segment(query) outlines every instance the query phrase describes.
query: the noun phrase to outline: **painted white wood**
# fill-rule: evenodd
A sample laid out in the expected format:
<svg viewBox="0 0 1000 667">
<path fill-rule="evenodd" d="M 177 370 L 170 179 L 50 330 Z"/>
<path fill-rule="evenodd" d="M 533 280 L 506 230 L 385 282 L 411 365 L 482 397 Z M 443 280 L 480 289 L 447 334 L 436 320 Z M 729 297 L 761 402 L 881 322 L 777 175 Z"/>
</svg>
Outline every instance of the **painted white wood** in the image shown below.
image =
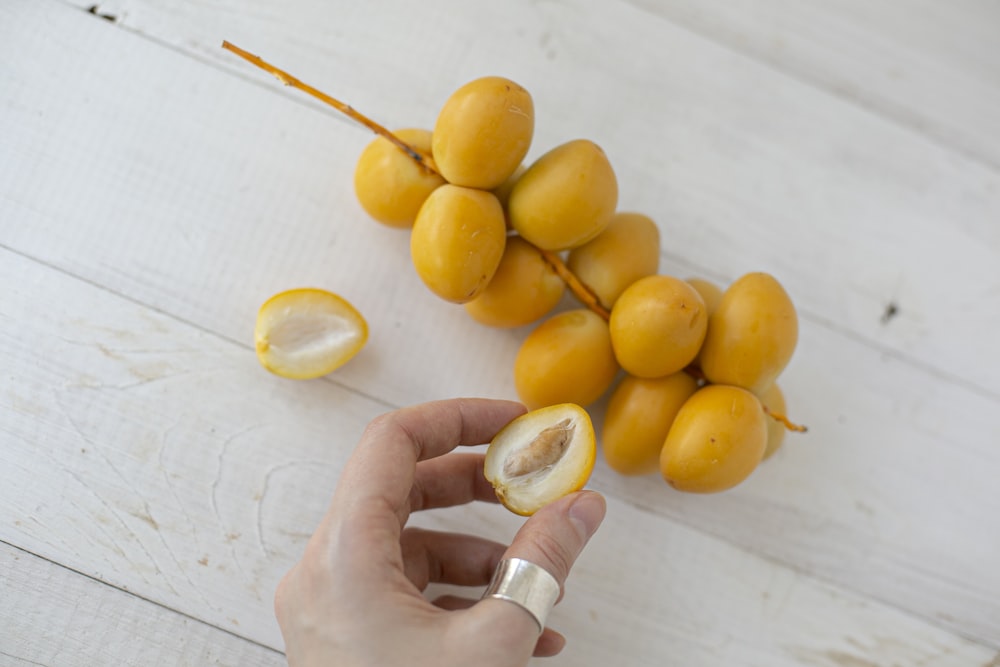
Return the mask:
<svg viewBox="0 0 1000 667">
<path fill-rule="evenodd" d="M 1000 575 L 994 565 L 1000 550 L 1000 494 L 996 490 L 998 463 L 995 445 L 1000 439 L 996 402 L 933 377 L 868 347 L 843 341 L 835 332 L 808 324 L 800 331 L 804 347 L 813 353 L 800 355 L 782 381 L 792 415 L 811 427 L 808 435 L 788 434 L 783 449 L 765 463 L 746 482 L 724 494 L 701 496 L 671 492 L 656 475 L 641 479 L 624 478 L 602 467 L 592 480 L 594 487 L 654 514 L 675 518 L 687 525 L 877 599 L 920 614 L 964 634 L 996 644 L 1000 636 Z"/>
<path fill-rule="evenodd" d="M 279 634 L 271 612 L 275 584 L 296 558 L 321 515 L 343 460 L 365 424 L 385 407 L 328 382 L 296 383 L 269 375 L 258 366 L 253 352 L 11 253 L 3 252 L 2 283 L 10 287 L 1 316 L 3 346 L 11 355 L 0 384 L 3 407 L 2 515 L 11 518 L 1 539 L 231 631 L 277 646 Z"/>
<path fill-rule="evenodd" d="M 377 408 L 328 382 L 289 383 L 274 379 L 252 365 L 250 351 L 22 257 L 3 252 L 0 278 L 22 285 L 4 305 L 2 347 L 16 352 L 0 386 L 5 446 L 0 452 L 0 512 L 13 520 L 1 528 L 0 538 L 141 596 L 269 646 L 279 646 L 269 603 L 276 579 L 297 558 L 328 497 L 332 483 L 363 424 Z M 997 650 L 959 637 L 909 612 L 816 578 L 711 535 L 711 521 L 690 527 L 621 499 L 602 470 L 593 484 L 609 493 L 609 518 L 574 572 L 567 597 L 554 614 L 551 623 L 574 638 L 564 657 L 543 664 L 605 664 L 616 659 L 637 665 L 686 664 L 802 665 L 857 660 L 935 665 L 985 664 Z M 150 625 L 167 611 L 122 592 L 103 590 L 81 608 L 77 598 L 97 583 L 54 566 L 5 555 L 4 608 L 15 611 L 22 596 L 35 596 L 29 610 L 53 614 L 58 622 L 44 626 L 31 612 L 16 623 L 0 625 L 5 652 L 47 664 L 87 664 L 86 656 L 118 655 L 117 637 L 134 622 Z M 521 520 L 498 507 L 480 505 L 418 516 L 414 524 L 509 540 Z M 171 618 L 151 637 L 138 636 L 122 658 L 162 655 L 165 664 L 185 664 L 168 651 L 179 620 Z M 62 658 L 69 645 L 76 646 L 74 657 Z M 58 300 L 63 308 L 44 307 Z"/>
<path fill-rule="evenodd" d="M 873 0 L 738 0 L 734 2 L 700 2 L 696 0 L 631 0 L 633 4 L 752 57 L 794 77 L 816 84 L 836 95 L 889 118 L 907 128 L 1000 169 L 1000 49 L 996 49 L 1000 22 L 1000 5 L 993 0 L 921 1 Z"/>
<path fill-rule="evenodd" d="M 571 573 L 566 596 L 549 617 L 551 625 L 571 638 L 565 653 L 550 664 L 580 665 L 709 666 L 867 667 L 885 665 L 990 666 L 1000 655 L 996 649 L 961 639 L 904 611 L 872 601 L 869 597 L 819 582 L 809 575 L 730 546 L 698 531 L 640 510 L 611 496 L 606 521 Z M 479 507 L 445 511 L 437 522 L 417 522 L 466 532 L 475 527 L 500 536 L 495 523 L 511 526 L 511 516 Z M 537 660 L 539 666 L 551 661 Z"/>
<path fill-rule="evenodd" d="M 799 80 L 817 87 L 996 168 L 1000 166 L 1000 51 L 996 47 L 1000 7 L 994 0 L 957 0 L 945 3 L 928 0 L 841 0 L 832 3 L 819 0 L 627 0 L 657 26 L 664 19 Z M 406 10 L 394 3 L 365 8 L 342 2 L 297 2 L 285 11 L 266 0 L 218 2 L 209 7 L 190 1 L 166 5 L 148 0 L 109 0 L 99 4 L 100 10 L 130 28 L 224 64 L 227 60 L 215 49 L 220 33 L 258 40 L 299 62 L 313 57 L 317 65 L 336 63 L 337 82 L 363 84 L 372 67 L 397 69 L 421 82 L 429 63 L 401 61 L 393 49 L 378 48 L 381 38 L 409 40 L 398 28 L 408 20 Z M 433 25 L 419 51 L 433 57 L 453 53 L 454 29 L 487 12 L 489 25 L 503 29 L 520 22 L 519 29 L 504 34 L 539 63 L 560 59 L 560 42 L 567 38 L 557 24 L 542 34 L 537 32 L 545 18 L 594 10 L 583 0 L 561 0 L 547 8 L 507 2 L 503 13 L 469 1 L 458 7 L 444 2 L 431 2 L 425 11 Z M 349 56 L 357 47 L 352 33 L 373 45 L 360 62 Z M 597 49 L 605 58 L 620 58 L 607 43 Z M 630 29 L 630 19 L 616 12 L 615 21 Z M 88 0 L 68 0 L 83 9 L 94 4 Z M 633 60 L 629 69 L 649 66 Z M 635 41 L 626 44 L 627 52 L 637 49 Z M 440 46 L 428 45 L 428 40 L 445 42 Z"/>
<path fill-rule="evenodd" d="M 49 667 L 92 667 L 97 664 L 143 667 L 151 665 L 255 667 L 275 667 L 286 664 L 282 654 L 104 584 L 4 543 L 0 543 L 0 664 L 15 667 L 42 665 Z"/>
<path fill-rule="evenodd" d="M 215 49 L 227 37 L 395 124 L 428 123 L 456 82 L 498 68 L 530 85 L 538 101 L 540 145 L 579 135 L 600 139 L 616 159 L 625 203 L 657 215 L 665 235 L 664 271 L 726 278 L 765 267 L 784 279 L 804 315 L 801 347 L 784 381 L 794 417 L 812 426 L 741 488 L 715 497 L 681 496 L 654 479 L 624 479 L 599 466 L 592 484 L 610 497 L 611 519 L 574 575 L 572 592 L 553 619 L 574 641 L 558 664 L 985 664 L 1000 651 L 999 494 L 997 350 L 991 342 L 1000 314 L 1000 186 L 991 167 L 873 114 L 619 2 L 578 11 L 568 4 L 440 5 L 310 4 L 289 6 L 177 4 L 168 10 L 137 2 L 98 8 L 122 17 L 119 26 L 58 2 L 11 1 L 0 8 L 0 355 L 0 539 L 267 647 L 281 647 L 269 600 L 276 580 L 297 557 L 359 432 L 370 418 L 392 406 L 455 394 L 513 396 L 508 367 L 524 331 L 489 332 L 429 295 L 410 270 L 406 235 L 365 220 L 349 190 L 353 159 L 369 137 Z M 327 380 L 294 384 L 259 369 L 249 345 L 256 307 L 274 291 L 305 284 L 329 287 L 352 299 L 370 321 L 373 337 L 360 356 Z M 465 508 L 419 518 L 427 524 L 508 538 L 518 521 L 497 508 Z M 102 591 L 109 610 L 149 624 L 169 611 L 125 593 Z M 21 596 L 30 595 L 34 564 L 12 570 Z M 73 591 L 101 585 L 63 570 Z M 492 31 L 473 33 L 467 27 L 485 11 Z M 878 321 L 889 299 L 901 312 L 885 325 Z M 40 651 L 54 650 L 50 633 L 35 629 Z M 16 634 L 0 623 L 0 647 Z"/>
<path fill-rule="evenodd" d="M 408 266 L 406 236 L 374 225 L 358 209 L 351 187 L 354 159 L 370 136 L 350 122 L 311 112 L 313 105 L 217 46 L 224 37 L 259 53 L 390 125 L 429 125 L 449 91 L 471 77 L 498 71 L 520 80 L 534 92 L 539 126 L 532 156 L 570 137 L 589 136 L 604 145 L 619 174 L 622 207 L 652 214 L 664 232 L 664 271 L 703 274 L 726 281 L 752 270 L 769 270 L 785 283 L 805 317 L 833 326 L 994 397 L 1000 396 L 993 331 L 1000 325 L 1000 172 L 933 143 L 871 112 L 621 2 L 581 6 L 562 3 L 420 3 L 332 3 L 301 0 L 293 7 L 185 4 L 169 14 L 137 2 L 120 8 L 121 21 L 196 56 L 199 61 L 122 59 L 120 52 L 145 52 L 155 47 L 133 37 L 124 48 L 104 36 L 122 27 L 97 18 L 74 39 L 88 54 L 50 73 L 59 95 L 32 94 L 9 149 L 21 153 L 39 134 L 49 138 L 50 118 L 27 109 L 89 109 L 48 142 L 72 143 L 103 159 L 108 172 L 59 171 L 59 152 L 31 153 L 32 169 L 14 176 L 27 201 L 20 214 L 81 217 L 93 237 L 113 235 L 129 247 L 134 263 L 122 264 L 116 243 L 96 247 L 91 261 L 70 258 L 77 250 L 67 236 L 42 224 L 21 235 L 17 248 L 104 282 L 113 281 L 129 293 L 236 338 L 246 334 L 245 316 L 269 293 L 294 281 L 336 285 L 368 312 L 395 315 L 372 329 L 420 344 L 433 367 L 448 366 L 455 339 L 423 344 L 460 329 L 462 313 L 432 299 Z M 411 400 L 399 387 L 439 396 L 469 387 L 467 376 L 426 372 L 394 345 L 379 366 L 393 368 L 395 382 L 383 383 L 366 361 L 345 370 L 343 381 L 397 404 Z M 251 300 L 195 298 L 152 278 L 196 250 L 223 262 L 188 267 L 189 284 L 217 283 L 220 275 L 241 276 Z M 118 197 L 69 202 L 47 196 L 49 184 L 70 178 L 82 192 L 122 183 Z M 47 53 L 54 62 L 67 57 L 67 46 L 25 30 L 11 51 Z M 489 338 L 490 368 L 504 369 L 514 344 L 508 336 L 476 332 Z M 203 66 L 204 57 L 278 95 L 264 95 Z M 101 131 L 108 117 L 143 118 L 125 134 Z M 252 250 L 263 244 L 274 250 L 264 267 Z M 156 146 L 157 180 L 144 177 Z M 185 186 L 205 193 L 197 198 L 175 196 Z M 187 247 L 168 243 L 171 232 L 188 239 Z M 883 322 L 888 304 L 896 304 L 898 316 Z M 491 25 L 488 31 L 464 29 L 464 25 Z M 123 228 L 120 220 L 145 222 Z"/>
</svg>

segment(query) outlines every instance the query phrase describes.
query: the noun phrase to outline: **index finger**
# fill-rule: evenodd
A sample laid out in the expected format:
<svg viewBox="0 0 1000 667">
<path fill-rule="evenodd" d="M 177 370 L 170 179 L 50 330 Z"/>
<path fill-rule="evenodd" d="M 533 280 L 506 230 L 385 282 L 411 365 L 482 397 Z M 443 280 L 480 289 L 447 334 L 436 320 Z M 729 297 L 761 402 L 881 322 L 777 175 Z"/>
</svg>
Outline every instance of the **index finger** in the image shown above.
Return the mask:
<svg viewBox="0 0 1000 667">
<path fill-rule="evenodd" d="M 477 445 L 489 442 L 502 427 L 525 411 L 524 405 L 511 401 L 463 398 L 430 402 L 402 409 L 382 415 L 369 424 L 343 472 L 334 502 L 348 506 L 377 500 L 385 503 L 404 521 L 418 461 L 438 457 L 461 445 Z"/>
</svg>

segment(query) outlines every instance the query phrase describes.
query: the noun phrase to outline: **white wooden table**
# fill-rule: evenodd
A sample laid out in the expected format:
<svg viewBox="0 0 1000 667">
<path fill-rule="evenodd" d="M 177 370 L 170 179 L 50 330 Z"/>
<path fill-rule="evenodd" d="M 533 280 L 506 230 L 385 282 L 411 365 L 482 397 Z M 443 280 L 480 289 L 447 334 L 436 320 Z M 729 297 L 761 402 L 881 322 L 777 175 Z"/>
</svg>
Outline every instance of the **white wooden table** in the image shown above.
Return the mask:
<svg viewBox="0 0 1000 667">
<path fill-rule="evenodd" d="M 509 76 L 533 92 L 538 122 L 532 157 L 569 138 L 588 137 L 604 146 L 619 174 L 622 207 L 653 215 L 663 231 L 662 272 L 726 282 L 750 270 L 769 270 L 785 283 L 801 314 L 800 346 L 783 381 L 793 417 L 811 428 L 732 492 L 706 497 L 674 493 L 659 478 L 621 478 L 599 462 L 590 485 L 609 497 L 609 518 L 574 571 L 566 597 L 550 619 L 571 641 L 552 665 L 985 666 L 1000 665 L 1000 6 L 995 0 L 825 2 L 653 0 L 506 2 L 262 0 L 110 0 L 89 10 L 93 0 L 4 0 L 0 6 L 0 665 L 283 665 L 271 598 L 278 578 L 296 561 L 363 426 L 392 407 L 461 394 L 513 398 L 511 360 L 526 331 L 486 330 L 426 291 L 410 267 L 407 235 L 367 220 L 352 196 L 353 163 L 370 134 L 220 49 L 223 38 L 262 55 L 390 126 L 431 126 L 441 103 L 456 86 L 484 73 Z M 296 383 L 267 374 L 253 357 L 252 330 L 257 307 L 277 290 L 308 285 L 330 288 L 354 302 L 371 324 L 370 342 L 356 359 L 326 379 Z M 509 539 L 520 521 L 497 506 L 467 506 L 418 517 L 421 524 Z"/>
</svg>

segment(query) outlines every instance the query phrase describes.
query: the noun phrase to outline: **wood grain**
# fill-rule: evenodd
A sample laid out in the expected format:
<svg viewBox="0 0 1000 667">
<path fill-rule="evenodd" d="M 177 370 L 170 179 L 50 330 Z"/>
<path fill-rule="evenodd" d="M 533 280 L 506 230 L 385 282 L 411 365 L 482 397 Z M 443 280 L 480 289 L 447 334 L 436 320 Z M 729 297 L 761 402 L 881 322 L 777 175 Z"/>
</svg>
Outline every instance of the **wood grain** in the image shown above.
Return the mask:
<svg viewBox="0 0 1000 667">
<path fill-rule="evenodd" d="M 285 664 L 284 657 L 277 652 L 114 588 L 4 543 L 0 543 L 0 592 L 4 596 L 0 611 L 0 664 L 15 667 L 38 665 L 57 667 L 79 665 L 115 665 L 140 667 L 150 665 L 214 665 L 234 667 L 274 667 Z"/>
<path fill-rule="evenodd" d="M 37 100 L 34 105 L 98 103 L 91 121 L 119 114 L 142 114 L 149 136 L 175 132 L 179 139 L 156 156 L 163 182 L 132 190 L 120 200 L 94 199 L 86 217 L 96 232 L 138 212 L 177 219 L 195 248 L 225 258 L 230 275 L 283 275 L 305 280 L 318 273 L 358 298 L 379 298 L 367 311 L 395 313 L 406 337 L 424 341 L 434 335 L 414 322 L 417 309 L 452 313 L 429 297 L 408 266 L 406 238 L 372 226 L 355 203 L 350 186 L 354 159 L 369 135 L 343 119 L 311 114 L 312 104 L 218 47 L 223 34 L 392 126 L 431 125 L 441 102 L 458 83 L 487 71 L 502 71 L 533 90 L 539 121 L 532 157 L 562 141 L 584 135 L 601 143 L 618 171 L 622 206 L 651 214 L 663 229 L 664 271 L 698 273 L 725 283 L 751 270 L 768 269 L 786 284 L 803 315 L 990 396 L 1000 397 L 1000 378 L 989 370 L 998 357 L 991 332 L 1000 326 L 1000 227 L 995 223 L 1000 202 L 1000 172 L 933 143 L 869 111 L 620 2 L 581 12 L 573 4 L 525 2 L 482 20 L 472 4 L 463 13 L 428 3 L 405 35 L 381 28 L 387 13 L 405 14 L 405 7 L 306 3 L 284 24 L 266 12 L 221 7 L 192 23 L 193 6 L 170 19 L 138 2 L 121 12 L 123 24 L 184 50 L 198 59 L 149 72 L 150 64 L 116 58 L 117 44 L 104 39 L 120 25 L 95 20 L 88 54 L 59 72 L 59 99 Z M 253 305 L 232 301 L 233 310 L 186 298 L 174 311 L 236 337 L 234 325 Z M 456 32 L 446 44 L 469 55 L 459 61 L 438 52 L 445 44 L 423 40 L 445 13 L 453 22 L 488 20 L 493 29 L 483 34 Z M 173 258 L 154 234 L 162 225 L 142 230 L 144 241 L 130 246 L 142 271 L 164 271 Z M 246 264 L 233 244 L 280 247 L 310 238 L 308 254 L 275 252 L 267 268 Z M 416 386 L 433 394 L 454 393 L 455 384 L 429 385 L 400 353 L 388 360 L 404 387 Z M 266 96 L 245 99 L 241 83 L 202 67 L 205 57 L 301 105 Z M 130 137 L 103 136 L 98 154 L 123 157 L 116 179 L 128 184 L 137 172 L 128 163 Z M 358 365 L 344 373 L 346 381 L 398 404 L 408 401 L 391 386 L 372 386 L 373 373 Z M 201 219 L 193 230 L 190 203 L 178 202 L 172 193 L 192 182 L 213 192 L 199 201 Z M 34 231 L 25 252 L 53 260 L 61 251 L 60 239 Z M 150 113 L 147 97 L 119 94 L 146 80 L 160 82 L 160 104 Z M 387 53 L 426 53 L 424 75 L 386 61 Z M 116 278 L 134 295 L 159 285 L 120 267 Z M 48 198 L 38 212 L 66 216 L 65 202 Z M 225 155 L 226 175 L 192 156 Z M 225 232 L 224 221 L 237 216 L 247 222 L 239 238 Z M 950 282 L 940 280 L 940 248 L 948 248 Z M 189 280 L 214 280 L 221 267 L 212 264 Z M 590 49 L 601 43 L 629 43 L 622 51 Z M 224 193 L 215 187 L 235 173 L 242 177 Z M 94 85 L 119 91 L 118 95 L 92 96 Z M 108 246 L 98 261 L 106 265 L 119 249 Z M 177 119 L 176 108 L 188 109 L 191 119 Z M 586 72 L 586 86 L 578 85 L 574 72 Z M 42 133 L 45 120 L 27 116 Z M 45 43 L 25 45 L 22 51 L 38 51 Z M 89 122 L 72 131 L 87 137 Z M 130 243 L 129 229 L 116 232 Z M 882 318 L 891 304 L 896 316 Z"/>
<path fill-rule="evenodd" d="M 996 168 L 1000 167 L 1000 52 L 995 48 L 1000 15 L 1000 6 L 990 0 L 962 0 L 946 3 L 849 0 L 835 3 L 818 1 L 752 0 L 710 4 L 685 0 L 636 0 L 634 4 L 801 80 L 809 82 L 947 147 Z"/>
<path fill-rule="evenodd" d="M 582 135 L 602 142 L 618 170 L 623 207 L 653 214 L 665 239 L 661 271 L 728 281 L 749 270 L 771 270 L 787 285 L 801 312 L 801 345 L 782 382 L 793 418 L 810 426 L 734 492 L 708 497 L 677 494 L 656 478 L 623 478 L 599 464 L 590 485 L 608 496 L 610 519 L 581 561 L 552 622 L 572 640 L 564 656 L 544 664 L 987 665 L 1000 661 L 1000 494 L 996 494 L 1000 354 L 993 339 L 1000 320 L 1000 179 L 991 142 L 969 143 L 996 120 L 980 112 L 994 91 L 981 25 L 992 9 L 970 1 L 891 25 L 888 5 L 825 7 L 764 2 L 733 7 L 663 3 L 654 15 L 637 3 L 384 3 L 219 3 L 125 1 L 100 4 L 13 0 L 0 7 L 0 284 L 0 597 L 0 664 L 95 664 L 113 653 L 128 664 L 275 664 L 282 643 L 270 608 L 274 585 L 300 553 L 359 434 L 370 418 L 393 407 L 454 395 L 515 396 L 509 366 L 526 330 L 487 330 L 427 293 L 410 266 L 407 235 L 366 220 L 350 190 L 353 162 L 369 135 L 229 57 L 217 44 L 229 38 L 394 126 L 430 123 L 451 88 L 483 72 L 511 75 L 534 92 L 539 123 L 534 152 Z M 276 290 L 309 285 L 330 288 L 351 300 L 368 319 L 372 338 L 357 358 L 325 380 L 296 384 L 260 369 L 250 347 L 255 309 Z M 521 521 L 494 506 L 472 506 L 417 516 L 417 524 L 509 540 Z M 925 80 L 879 87 L 880 71 L 861 72 L 866 61 L 911 71 L 926 59 Z M 919 36 L 946 19 L 969 43 L 957 50 L 957 35 Z M 937 81 L 954 97 L 948 104 L 922 104 Z M 774 33 L 790 41 L 784 52 L 766 47 Z"/>
</svg>

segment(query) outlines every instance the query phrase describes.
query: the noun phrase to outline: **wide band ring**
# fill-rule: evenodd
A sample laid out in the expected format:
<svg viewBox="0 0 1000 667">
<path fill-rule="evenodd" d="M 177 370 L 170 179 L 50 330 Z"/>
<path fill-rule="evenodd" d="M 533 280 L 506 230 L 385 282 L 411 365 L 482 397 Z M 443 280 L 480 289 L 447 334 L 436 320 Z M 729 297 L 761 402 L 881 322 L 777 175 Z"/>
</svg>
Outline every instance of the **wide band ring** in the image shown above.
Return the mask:
<svg viewBox="0 0 1000 667">
<path fill-rule="evenodd" d="M 483 595 L 483 599 L 490 598 L 502 599 L 518 605 L 530 613 L 539 626 L 539 634 L 544 629 L 546 618 L 559 597 L 560 587 L 554 576 L 543 568 L 529 561 L 518 558 L 511 558 L 500 561 L 491 581 Z"/>
</svg>

